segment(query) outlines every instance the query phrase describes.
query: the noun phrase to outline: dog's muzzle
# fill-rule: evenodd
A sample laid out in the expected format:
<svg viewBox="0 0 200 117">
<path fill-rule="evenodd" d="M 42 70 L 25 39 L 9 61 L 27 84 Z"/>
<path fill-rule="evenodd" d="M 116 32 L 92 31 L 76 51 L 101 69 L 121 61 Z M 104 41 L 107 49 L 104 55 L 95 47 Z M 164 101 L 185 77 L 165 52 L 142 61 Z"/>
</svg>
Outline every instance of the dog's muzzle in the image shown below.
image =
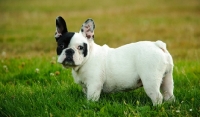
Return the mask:
<svg viewBox="0 0 200 117">
<path fill-rule="evenodd" d="M 65 51 L 66 57 L 64 61 L 69 62 L 75 62 L 73 60 L 73 56 L 75 52 L 73 49 L 68 49 Z"/>
</svg>

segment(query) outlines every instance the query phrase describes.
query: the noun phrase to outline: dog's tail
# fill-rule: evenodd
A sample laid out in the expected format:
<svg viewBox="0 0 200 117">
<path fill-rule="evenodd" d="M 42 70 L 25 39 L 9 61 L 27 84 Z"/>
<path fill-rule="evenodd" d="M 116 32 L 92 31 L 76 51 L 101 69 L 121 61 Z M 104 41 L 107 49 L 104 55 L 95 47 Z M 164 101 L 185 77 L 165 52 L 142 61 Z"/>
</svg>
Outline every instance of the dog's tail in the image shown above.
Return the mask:
<svg viewBox="0 0 200 117">
<path fill-rule="evenodd" d="M 166 47 L 166 44 L 163 42 L 159 40 L 155 42 L 155 45 L 161 49 L 165 54 L 166 55 L 166 59 L 165 63 L 168 63 L 169 65 L 167 69 L 168 69 L 168 71 L 172 70 L 173 68 L 173 64 L 174 66 L 173 61 L 173 60 L 171 56 Z"/>
<path fill-rule="evenodd" d="M 166 48 L 166 44 L 163 42 L 159 40 L 155 42 L 155 45 L 161 49 L 164 51 L 162 52 L 168 52 Z"/>
</svg>

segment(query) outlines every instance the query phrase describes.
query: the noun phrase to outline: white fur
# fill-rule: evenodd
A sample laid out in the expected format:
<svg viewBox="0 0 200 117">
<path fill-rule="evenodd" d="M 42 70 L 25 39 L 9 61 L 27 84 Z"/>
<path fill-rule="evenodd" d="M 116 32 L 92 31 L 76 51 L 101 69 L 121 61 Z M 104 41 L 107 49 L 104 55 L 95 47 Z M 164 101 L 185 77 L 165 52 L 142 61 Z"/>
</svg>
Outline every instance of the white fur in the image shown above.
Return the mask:
<svg viewBox="0 0 200 117">
<path fill-rule="evenodd" d="M 143 86 L 147 95 L 151 98 L 153 105 L 161 104 L 164 97 L 164 101 L 174 101 L 173 88 L 174 90 L 172 73 L 173 71 L 173 61 L 171 56 L 167 50 L 165 42 L 159 41 L 153 42 L 147 41 L 143 41 L 129 44 L 122 46 L 118 48 L 111 48 L 106 45 L 102 46 L 95 44 L 93 40 L 94 29 L 94 25 L 93 20 L 90 19 L 82 25 L 82 29 L 79 33 L 75 33 L 70 42 L 68 48 L 64 49 L 61 54 L 58 58 L 58 62 L 63 64 L 66 67 L 73 67 L 72 72 L 74 81 L 82 86 L 85 93 L 86 93 L 88 101 L 89 100 L 97 101 L 99 99 L 101 92 L 111 92 L 135 89 Z M 74 50 L 73 61 L 74 59 L 74 65 L 67 63 L 63 63 L 63 62 L 67 55 L 65 53 L 66 49 L 70 49 L 69 48 Z M 83 56 L 82 51 L 76 48 L 83 43 L 87 43 L 88 52 L 86 57 Z M 163 94 L 161 94 L 160 89 L 162 90 Z M 91 28 L 91 30 L 87 28 Z"/>
<path fill-rule="evenodd" d="M 170 100 L 174 100 L 173 89 L 173 77 L 172 79 L 173 63 L 172 58 L 168 51 L 167 51 L 165 43 L 161 41 L 152 42 L 148 41 L 143 41 L 135 43 L 128 44 L 117 48 L 110 48 L 106 45 L 100 46 L 94 43 L 92 39 L 87 42 L 89 45 L 89 52 L 86 58 L 80 64 L 73 68 L 72 72 L 75 82 L 83 86 L 83 90 L 87 96 L 88 100 L 98 101 L 101 91 L 105 92 L 109 92 L 120 91 L 131 89 L 135 89 L 143 85 L 146 93 L 151 99 L 154 105 L 161 104 L 164 96 L 164 101 Z M 82 42 L 80 40 L 87 40 L 86 38 L 78 36 L 81 33 L 76 33 L 75 37 L 70 44 L 69 48 L 74 48 L 72 47 L 77 44 L 74 43 Z M 160 87 L 164 94 L 162 95 L 160 92 Z M 63 58 L 61 53 L 61 56 L 57 59 Z M 72 42 L 78 40 L 80 38 L 78 42 Z M 77 55 L 77 57 L 81 55 Z"/>
</svg>

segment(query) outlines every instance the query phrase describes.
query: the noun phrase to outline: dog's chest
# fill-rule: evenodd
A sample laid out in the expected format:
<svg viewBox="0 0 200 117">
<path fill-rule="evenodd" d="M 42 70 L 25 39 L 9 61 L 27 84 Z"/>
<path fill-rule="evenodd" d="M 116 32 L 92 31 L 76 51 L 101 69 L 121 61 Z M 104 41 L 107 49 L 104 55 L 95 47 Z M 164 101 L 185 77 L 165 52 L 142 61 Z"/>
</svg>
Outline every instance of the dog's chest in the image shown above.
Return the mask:
<svg viewBox="0 0 200 117">
<path fill-rule="evenodd" d="M 73 70 L 72 71 L 72 75 L 74 79 L 74 82 L 78 84 L 83 84 L 83 80 L 79 74 L 76 74 L 78 73 Z"/>
<path fill-rule="evenodd" d="M 81 72 L 77 72 L 73 70 L 72 69 L 72 73 L 75 83 L 79 84 L 83 86 L 83 85 L 87 85 L 88 83 L 86 82 L 90 81 L 90 78 L 92 78 L 88 76 L 91 76 L 87 74 L 80 71 Z"/>
</svg>

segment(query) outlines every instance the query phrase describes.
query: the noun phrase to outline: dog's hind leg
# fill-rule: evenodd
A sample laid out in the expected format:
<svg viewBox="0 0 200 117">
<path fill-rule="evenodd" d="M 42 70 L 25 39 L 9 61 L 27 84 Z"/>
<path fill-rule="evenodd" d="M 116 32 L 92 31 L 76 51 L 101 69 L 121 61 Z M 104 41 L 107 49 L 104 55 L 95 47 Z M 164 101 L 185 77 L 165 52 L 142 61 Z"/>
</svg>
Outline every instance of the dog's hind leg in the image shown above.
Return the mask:
<svg viewBox="0 0 200 117">
<path fill-rule="evenodd" d="M 163 96 L 165 101 L 169 101 L 170 102 L 175 101 L 175 98 L 173 94 L 174 84 L 173 80 L 172 71 L 171 71 L 167 73 L 166 73 L 165 77 L 164 77 L 161 85 L 161 89 L 163 93 Z"/>
<path fill-rule="evenodd" d="M 144 89 L 146 93 L 151 99 L 154 106 L 161 104 L 162 104 L 163 97 L 161 93 L 160 92 L 160 86 L 162 81 L 162 77 L 157 77 L 159 76 L 155 75 L 150 74 L 152 75 L 148 74 L 150 75 L 145 75 L 141 76 L 142 81 Z"/>
</svg>

